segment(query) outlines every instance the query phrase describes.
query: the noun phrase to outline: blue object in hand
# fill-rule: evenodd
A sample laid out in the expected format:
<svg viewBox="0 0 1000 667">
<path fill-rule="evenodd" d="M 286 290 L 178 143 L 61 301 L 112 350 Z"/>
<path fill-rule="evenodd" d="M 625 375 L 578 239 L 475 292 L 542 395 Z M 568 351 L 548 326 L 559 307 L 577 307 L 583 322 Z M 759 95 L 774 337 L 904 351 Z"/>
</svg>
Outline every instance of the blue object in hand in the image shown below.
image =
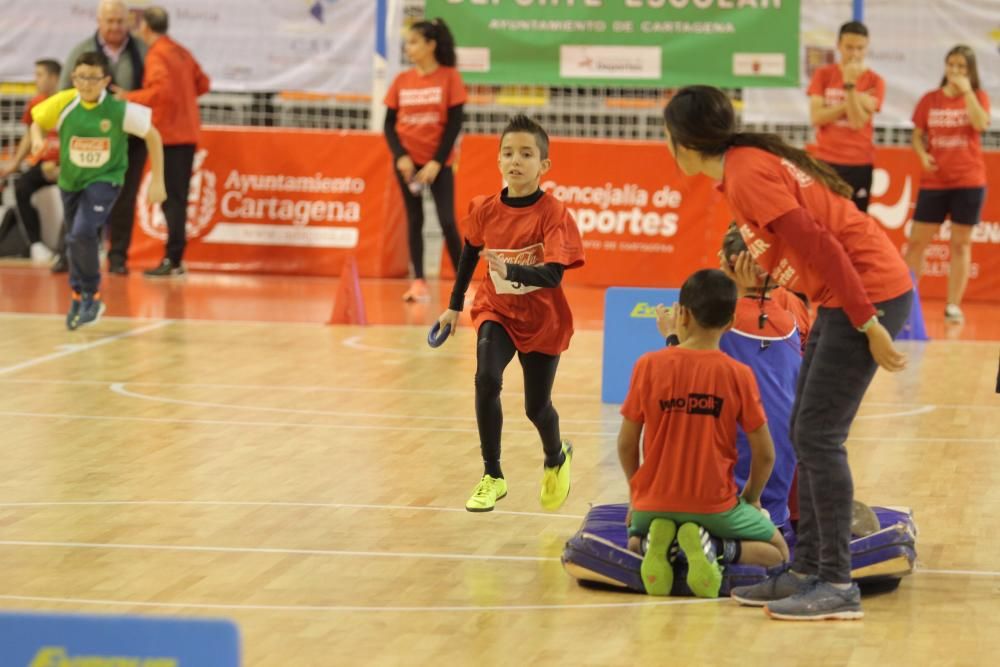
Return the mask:
<svg viewBox="0 0 1000 667">
<path fill-rule="evenodd" d="M 430 347 L 436 348 L 442 345 L 448 338 L 451 332 L 451 324 L 445 325 L 442 331 L 439 321 L 435 323 L 429 331 L 427 341 Z"/>
</svg>

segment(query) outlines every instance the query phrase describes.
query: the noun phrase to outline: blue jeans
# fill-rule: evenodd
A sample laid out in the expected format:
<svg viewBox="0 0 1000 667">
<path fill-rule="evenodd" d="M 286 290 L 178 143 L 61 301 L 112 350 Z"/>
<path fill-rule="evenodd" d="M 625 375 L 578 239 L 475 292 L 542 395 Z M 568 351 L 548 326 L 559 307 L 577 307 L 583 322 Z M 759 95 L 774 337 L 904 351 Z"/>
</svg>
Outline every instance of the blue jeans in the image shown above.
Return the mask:
<svg viewBox="0 0 1000 667">
<path fill-rule="evenodd" d="M 93 294 L 99 290 L 101 277 L 99 252 L 100 232 L 108 217 L 121 189 L 119 185 L 103 182 L 97 182 L 89 185 L 82 190 L 73 192 L 61 190 L 65 218 L 67 229 L 67 255 L 69 262 L 69 280 L 71 288 L 76 292 L 82 294 Z"/>
</svg>

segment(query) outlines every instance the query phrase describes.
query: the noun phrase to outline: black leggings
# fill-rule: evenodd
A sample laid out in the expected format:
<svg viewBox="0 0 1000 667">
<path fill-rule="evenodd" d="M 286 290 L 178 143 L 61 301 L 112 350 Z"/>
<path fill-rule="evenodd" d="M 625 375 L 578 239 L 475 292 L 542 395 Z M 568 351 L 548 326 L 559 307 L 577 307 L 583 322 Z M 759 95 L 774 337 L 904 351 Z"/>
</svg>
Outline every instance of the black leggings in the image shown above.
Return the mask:
<svg viewBox="0 0 1000 667">
<path fill-rule="evenodd" d="M 430 187 L 442 231 L 453 267 L 457 270 L 461 249 L 461 242 L 456 225 L 454 209 L 454 176 L 451 166 L 442 166 L 437 177 Z M 416 278 L 420 279 L 424 278 L 423 249 L 423 228 L 424 218 L 422 194 L 413 195 L 398 169 L 394 169 L 402 193 L 407 215 L 410 256 Z M 422 165 L 417 165 L 415 170 L 419 171 Z"/>
<path fill-rule="evenodd" d="M 502 417 L 500 395 L 504 371 L 516 352 L 523 370 L 526 415 L 537 429 L 542 440 L 546 466 L 555 467 L 561 464 L 561 441 L 558 415 L 551 402 L 551 392 L 560 356 L 533 352 L 527 353 L 517 352 L 514 343 L 502 325 L 488 320 L 479 327 L 477 349 L 477 370 L 475 378 L 476 410 L 485 473 L 495 477 L 503 477 L 500 466 Z"/>
</svg>

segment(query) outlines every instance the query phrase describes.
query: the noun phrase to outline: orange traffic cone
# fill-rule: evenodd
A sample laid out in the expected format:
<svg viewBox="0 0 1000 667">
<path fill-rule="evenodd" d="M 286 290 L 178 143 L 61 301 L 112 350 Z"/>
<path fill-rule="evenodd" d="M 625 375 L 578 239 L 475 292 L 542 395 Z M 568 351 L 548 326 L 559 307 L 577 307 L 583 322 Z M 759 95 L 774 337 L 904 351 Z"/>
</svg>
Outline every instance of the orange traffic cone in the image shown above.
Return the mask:
<svg viewBox="0 0 1000 667">
<path fill-rule="evenodd" d="M 358 270 L 356 261 L 352 254 L 345 260 L 333 310 L 328 324 L 352 324 L 367 325 L 364 302 L 360 286 Z"/>
</svg>

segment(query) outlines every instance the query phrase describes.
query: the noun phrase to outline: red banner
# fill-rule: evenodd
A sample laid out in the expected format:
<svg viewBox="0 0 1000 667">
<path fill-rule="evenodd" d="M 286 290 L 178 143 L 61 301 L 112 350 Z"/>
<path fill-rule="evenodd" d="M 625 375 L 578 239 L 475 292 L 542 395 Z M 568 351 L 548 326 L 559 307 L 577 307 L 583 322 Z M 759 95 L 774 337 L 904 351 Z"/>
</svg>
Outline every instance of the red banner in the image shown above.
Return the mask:
<svg viewBox="0 0 1000 667">
<path fill-rule="evenodd" d="M 307 275 L 339 276 L 345 258 L 354 255 L 361 277 L 405 277 L 408 266 L 405 216 L 384 139 L 380 134 L 239 128 L 205 128 L 200 135 L 188 204 L 186 263 L 192 269 Z M 148 172 L 140 189 L 130 260 L 140 265 L 155 265 L 164 255 L 166 223 L 159 206 L 149 206 L 144 198 L 150 179 Z"/>
<path fill-rule="evenodd" d="M 731 216 L 722 196 L 707 177 L 688 178 L 679 172 L 664 143 L 553 139 L 550 146 L 552 168 L 542 179 L 542 188 L 567 203 L 583 233 L 587 265 L 566 275 L 573 285 L 676 287 L 696 269 L 717 266 L 716 253 Z M 919 163 L 913 151 L 901 148 L 878 148 L 870 211 L 903 251 L 919 183 Z M 973 257 L 967 299 L 1000 302 L 1000 196 L 988 196 L 1000 191 L 1000 153 L 985 154 L 991 181 L 982 218 L 973 235 Z M 503 186 L 497 164 L 499 138 L 491 136 L 466 136 L 463 142 L 457 181 L 456 210 L 462 218 L 473 196 L 496 193 Z M 937 239 L 928 251 L 926 272 L 920 286 L 922 296 L 945 297 L 949 253 L 947 240 Z M 453 276 L 447 261 L 442 262 L 442 276 Z"/>
<path fill-rule="evenodd" d="M 876 152 L 875 168 L 869 212 L 883 225 L 896 245 L 904 252 L 910 223 L 918 194 L 921 166 L 915 153 L 912 149 L 881 147 Z M 980 222 L 973 231 L 972 261 L 966 299 L 980 301 L 1000 302 L 1000 152 L 984 152 L 988 177 L 987 195 Z M 947 277 L 950 260 L 950 250 L 948 242 L 948 225 L 946 224 L 930 246 L 925 257 L 925 270 L 919 286 L 920 295 L 940 298 L 947 297 Z"/>
</svg>

